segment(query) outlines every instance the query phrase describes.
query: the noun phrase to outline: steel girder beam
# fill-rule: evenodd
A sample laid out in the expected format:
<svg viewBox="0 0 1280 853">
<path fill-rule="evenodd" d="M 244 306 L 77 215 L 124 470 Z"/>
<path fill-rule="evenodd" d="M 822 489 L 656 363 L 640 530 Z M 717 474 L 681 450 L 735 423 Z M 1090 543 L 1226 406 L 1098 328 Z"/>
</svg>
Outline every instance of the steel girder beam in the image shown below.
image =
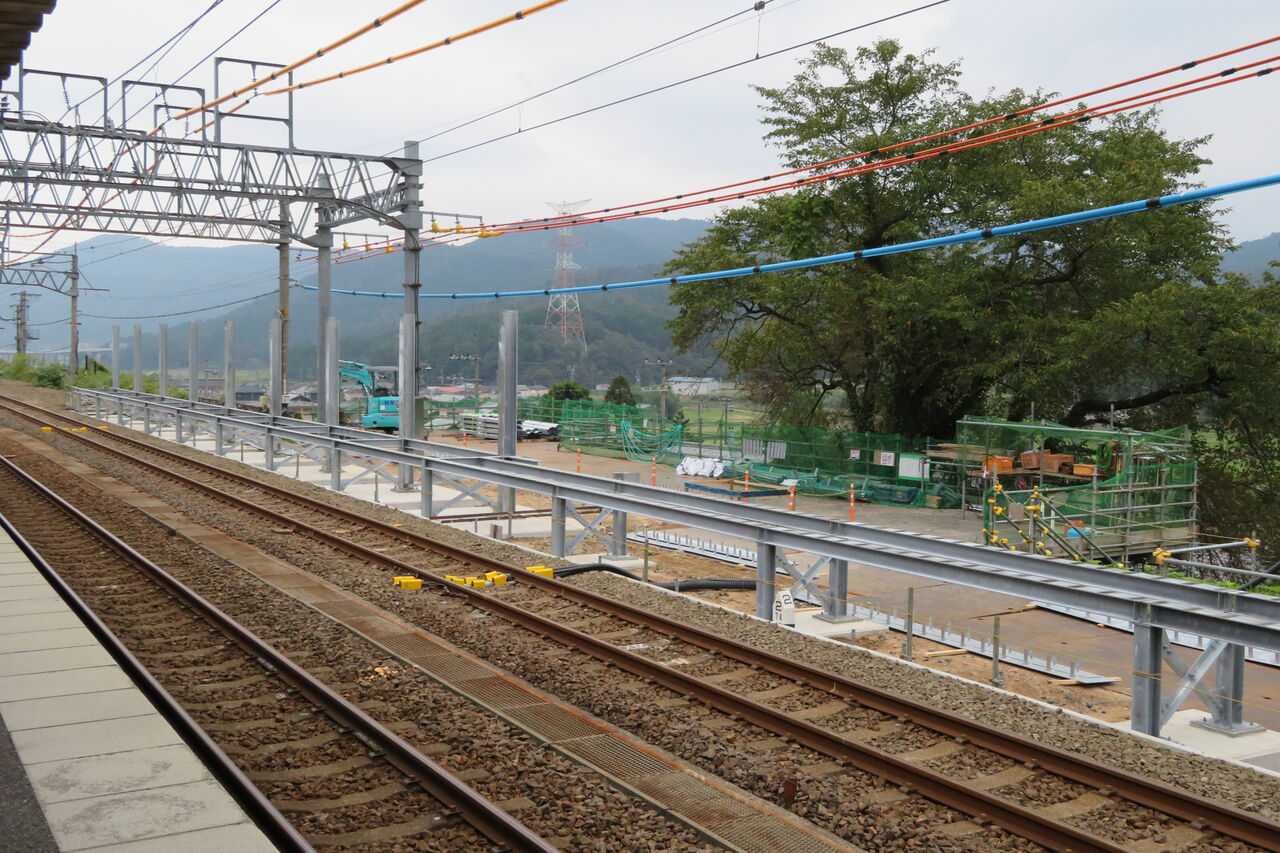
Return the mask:
<svg viewBox="0 0 1280 853">
<path fill-rule="evenodd" d="M 848 524 L 849 534 L 867 530 L 895 534 L 919 545 L 914 548 L 886 546 L 839 533 L 815 533 L 788 522 L 802 520 L 796 513 L 776 512 L 774 523 L 761 523 L 738 510 L 748 508 L 719 501 L 707 511 L 683 494 L 623 481 L 537 467 L 525 460 L 475 456 L 423 456 L 418 454 L 453 448 L 428 442 L 408 442 L 409 450 L 380 446 L 358 430 L 334 429 L 326 437 L 307 431 L 306 440 L 343 450 L 377 456 L 406 465 L 429 468 L 435 473 L 486 482 L 715 532 L 759 543 L 779 549 L 798 551 L 1033 600 L 1079 608 L 1159 628 L 1184 631 L 1245 646 L 1280 650 L 1280 622 L 1268 611 L 1248 613 L 1246 601 L 1262 597 L 1245 594 L 1203 596 L 1194 584 L 1183 582 L 1155 585 L 1139 594 L 1110 582 L 1136 578 L 1113 570 L 1091 577 L 1092 583 L 1052 575 L 1064 561 L 1031 557 L 1022 572 L 999 564 L 997 558 L 1008 553 L 973 545 L 964 560 L 929 553 L 924 543 L 948 543 L 933 537 Z M 75 388 L 80 400 L 145 401 L 151 406 L 181 410 L 187 419 L 232 420 L 251 425 L 220 406 L 172 401 L 159 402 L 153 395 Z M 305 434 L 294 429 L 295 419 L 276 419 L 261 423 L 260 429 L 269 437 L 294 439 Z"/>
<path fill-rule="evenodd" d="M 24 287 L 37 287 L 65 294 L 69 292 L 71 285 L 71 274 L 65 270 L 23 266 L 0 266 L 0 285 L 8 285 Z"/>
<path fill-rule="evenodd" d="M 71 218 L 69 229 L 276 242 L 280 236 L 279 203 L 292 204 L 291 236 L 301 240 L 316 225 L 336 226 L 368 217 L 399 229 L 397 214 L 404 213 L 405 177 L 419 163 L 400 157 L 359 155 L 157 136 L 124 129 L 59 125 L 8 117 L 0 117 L 0 205 L 11 214 L 11 226 L 49 228 Z"/>
</svg>

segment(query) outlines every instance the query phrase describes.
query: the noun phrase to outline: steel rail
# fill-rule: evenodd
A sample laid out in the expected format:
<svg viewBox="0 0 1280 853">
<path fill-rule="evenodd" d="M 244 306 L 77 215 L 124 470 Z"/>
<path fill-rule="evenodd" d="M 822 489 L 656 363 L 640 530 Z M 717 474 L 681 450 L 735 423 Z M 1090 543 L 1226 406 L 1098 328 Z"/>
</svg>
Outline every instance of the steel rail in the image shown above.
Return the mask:
<svg viewBox="0 0 1280 853">
<path fill-rule="evenodd" d="M 193 590 L 149 560 L 37 480 L 9 459 L 0 457 L 4 467 L 49 502 L 88 530 L 119 556 L 134 565 L 257 658 L 340 725 L 348 728 L 367 743 L 374 745 L 390 763 L 419 782 L 425 791 L 449 809 L 457 811 L 469 825 L 503 849 L 531 853 L 555 853 L 556 849 L 442 767 L 435 763 L 358 707 L 328 687 Z"/>
<path fill-rule="evenodd" d="M 799 663 L 708 631 L 661 617 L 557 580 L 522 572 L 519 579 L 542 589 L 777 674 L 855 701 L 893 716 L 911 720 L 949 737 L 964 739 L 1020 762 L 1035 764 L 1051 772 L 1188 821 L 1207 826 L 1267 850 L 1280 850 L 1280 824 L 1229 805 L 1182 792 L 1169 785 L 1107 766 L 1062 749 L 1043 744 L 805 664 Z M 475 605 L 497 611 L 520 624 L 689 695 L 827 753 L 809 729 L 829 738 L 829 733 L 630 652 L 473 589 L 450 584 L 449 588 L 466 594 Z M 255 488 L 305 508 L 375 528 L 377 532 L 486 570 L 510 568 L 483 555 L 241 475 L 114 432 L 106 432 L 107 437 Z M 68 434 L 207 494 L 306 533 L 345 553 L 444 585 L 443 577 L 253 502 L 88 438 L 99 433 Z M 848 749 L 873 749 L 838 737 L 828 753 L 861 766 Z M 901 772 L 886 753 L 866 758 L 873 772 Z M 894 779 L 929 796 L 933 781 Z M 1006 815 L 1011 830 L 1026 816 Z M 989 811 L 981 815 L 1005 827 L 1006 823 Z M 971 814 L 964 803 L 945 803 Z M 55 412 L 48 413 L 70 422 L 80 422 Z M 768 714 L 783 718 L 766 725 Z M 1069 845 L 1055 849 L 1084 849 Z"/>
<path fill-rule="evenodd" d="M 165 720 L 169 723 L 203 764 L 278 850 L 314 853 L 314 849 L 183 708 L 22 535 L 5 515 L 0 514 L 0 524 L 19 548 Z M 0 457 L 0 461 L 12 471 L 15 467 L 8 459 Z"/>
</svg>

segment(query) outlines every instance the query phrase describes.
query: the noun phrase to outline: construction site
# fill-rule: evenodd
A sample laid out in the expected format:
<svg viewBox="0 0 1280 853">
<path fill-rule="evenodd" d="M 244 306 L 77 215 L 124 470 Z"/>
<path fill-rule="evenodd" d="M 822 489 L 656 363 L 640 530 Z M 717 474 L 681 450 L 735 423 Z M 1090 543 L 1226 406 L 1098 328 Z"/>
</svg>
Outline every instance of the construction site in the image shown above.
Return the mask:
<svg viewBox="0 0 1280 853">
<path fill-rule="evenodd" d="M 644 22 L 584 1 L 549 0 L 517 10 L 410 0 L 372 12 L 355 4 L 140 4 L 139 19 L 176 33 L 129 69 L 105 77 L 82 62 L 123 63 L 151 34 L 103 53 L 91 37 L 117 14 L 69 0 L 0 3 L 0 275 L 12 291 L 13 351 L 0 353 L 0 846 L 23 851 L 649 851 L 1280 852 L 1280 563 L 1239 501 L 1222 510 L 1223 482 L 1267 488 L 1262 454 L 1240 438 L 1259 416 L 1243 364 L 1265 374 L 1273 277 L 1188 281 L 1159 253 L 1175 241 L 1217 249 L 1225 198 L 1250 208 L 1280 177 L 1193 172 L 1195 146 L 1153 131 L 1152 105 L 1249 89 L 1279 60 L 1255 23 L 1195 35 L 1191 11 L 1171 11 L 1195 57 L 1127 56 L 1124 73 L 1084 62 L 1079 96 L 1046 95 L 1052 80 L 982 101 L 956 88 L 957 67 L 905 50 L 927 19 L 978 45 L 949 0 L 870 13 L 816 0 L 802 16 L 785 0 L 695 10 L 661 2 Z M 739 167 L 726 146 L 688 168 L 702 190 L 656 189 L 679 160 L 562 131 L 531 160 L 489 154 L 465 181 L 451 157 L 627 105 L 750 64 L 750 84 L 704 93 L 680 119 L 710 143 L 758 96 L 768 157 Z M 658 58 L 693 62 L 679 82 L 643 85 L 547 119 L 534 106 Z M 868 222 L 918 188 L 929 210 L 846 236 L 848 198 L 871 187 Z M 1053 288 L 1065 282 L 1095 297 L 1130 286 L 1133 313 L 1092 319 Z M 1165 358 L 1135 358 L 1197 299 L 1209 318 Z M 686 56 L 751 29 L 755 44 L 709 71 Z M 1139 196 L 1122 179 L 1157 156 L 1185 171 Z M 420 108 L 422 89 L 457 88 L 453 122 Z M 1028 33 L 1047 44 L 1077 24 L 1028 15 Z M 1208 351 L 1224 360 L 1193 383 L 1176 370 Z M 1019 290 L 992 273 L 1040 263 Z M 1104 253 L 1115 276 L 1070 277 Z M 1066 359 L 1055 359 L 1053 334 L 1076 321 Z M 627 137 L 649 134 L 655 123 L 628 112 Z M 875 356 L 835 365 L 825 345 Z M 592 177 L 601 192 L 554 192 Z M 1043 177 L 1082 162 L 1085 178 Z M 978 175 L 984 191 L 946 195 Z"/>
</svg>

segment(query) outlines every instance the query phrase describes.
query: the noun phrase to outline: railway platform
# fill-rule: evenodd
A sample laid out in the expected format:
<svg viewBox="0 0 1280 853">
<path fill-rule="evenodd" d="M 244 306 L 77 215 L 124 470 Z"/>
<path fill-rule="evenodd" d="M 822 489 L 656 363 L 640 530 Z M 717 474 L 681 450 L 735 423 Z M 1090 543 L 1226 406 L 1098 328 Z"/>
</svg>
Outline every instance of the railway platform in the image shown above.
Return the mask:
<svg viewBox="0 0 1280 853">
<path fill-rule="evenodd" d="M 23 851 L 95 851 L 129 853 L 226 851 L 257 853 L 275 849 L 42 574 L 4 530 L 0 528 L 0 796 L 5 804 L 4 844 Z"/>
</svg>

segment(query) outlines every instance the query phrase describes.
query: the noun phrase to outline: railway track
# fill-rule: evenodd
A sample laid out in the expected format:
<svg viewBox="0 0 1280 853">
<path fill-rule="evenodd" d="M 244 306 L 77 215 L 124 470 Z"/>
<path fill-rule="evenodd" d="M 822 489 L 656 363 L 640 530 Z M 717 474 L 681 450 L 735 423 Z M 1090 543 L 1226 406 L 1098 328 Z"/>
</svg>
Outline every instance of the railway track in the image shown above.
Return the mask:
<svg viewBox="0 0 1280 853">
<path fill-rule="evenodd" d="M 92 611 L 120 638 L 153 676 L 213 733 L 222 735 L 227 749 L 243 759 L 259 781 L 305 780 L 313 795 L 308 802 L 275 798 L 275 808 L 294 813 L 298 833 L 307 840 L 291 849 L 308 850 L 313 846 L 358 846 L 373 838 L 410 839 L 428 834 L 443 849 L 463 851 L 490 848 L 547 853 L 555 849 L 532 832 L 250 631 L 9 461 L 0 457 L 0 486 L 5 496 L 5 516 L 30 545 L 69 586 L 93 601 Z M 254 816 L 272 838 L 297 834 L 260 813 Z M 250 731 L 256 746 L 247 747 L 234 735 Z M 333 833 L 327 827 L 355 827 Z"/>
<path fill-rule="evenodd" d="M 644 611 L 556 581 L 523 575 L 520 591 L 497 595 L 461 588 L 468 602 L 558 642 L 840 762 L 879 775 L 908 790 L 1055 850 L 1129 850 L 1121 840 L 1083 829 L 1079 825 L 1151 823 L 1150 849 L 1222 849 L 1234 839 L 1259 849 L 1277 850 L 1280 827 L 1265 818 L 950 714 Z M 197 490 L 219 502 L 256 515 L 372 565 L 438 582 L 443 571 L 456 572 L 459 563 L 484 571 L 497 567 L 491 559 L 435 541 L 411 531 L 264 483 L 115 432 L 72 433 L 75 438 Z M 11 411 L 35 422 L 84 423 L 46 410 L 26 412 L 27 404 L 5 398 Z M 955 767 L 997 768 L 965 780 Z M 1071 797 L 1042 793 L 1058 785 Z M 351 528 L 334 534 L 334 522 Z"/>
</svg>

